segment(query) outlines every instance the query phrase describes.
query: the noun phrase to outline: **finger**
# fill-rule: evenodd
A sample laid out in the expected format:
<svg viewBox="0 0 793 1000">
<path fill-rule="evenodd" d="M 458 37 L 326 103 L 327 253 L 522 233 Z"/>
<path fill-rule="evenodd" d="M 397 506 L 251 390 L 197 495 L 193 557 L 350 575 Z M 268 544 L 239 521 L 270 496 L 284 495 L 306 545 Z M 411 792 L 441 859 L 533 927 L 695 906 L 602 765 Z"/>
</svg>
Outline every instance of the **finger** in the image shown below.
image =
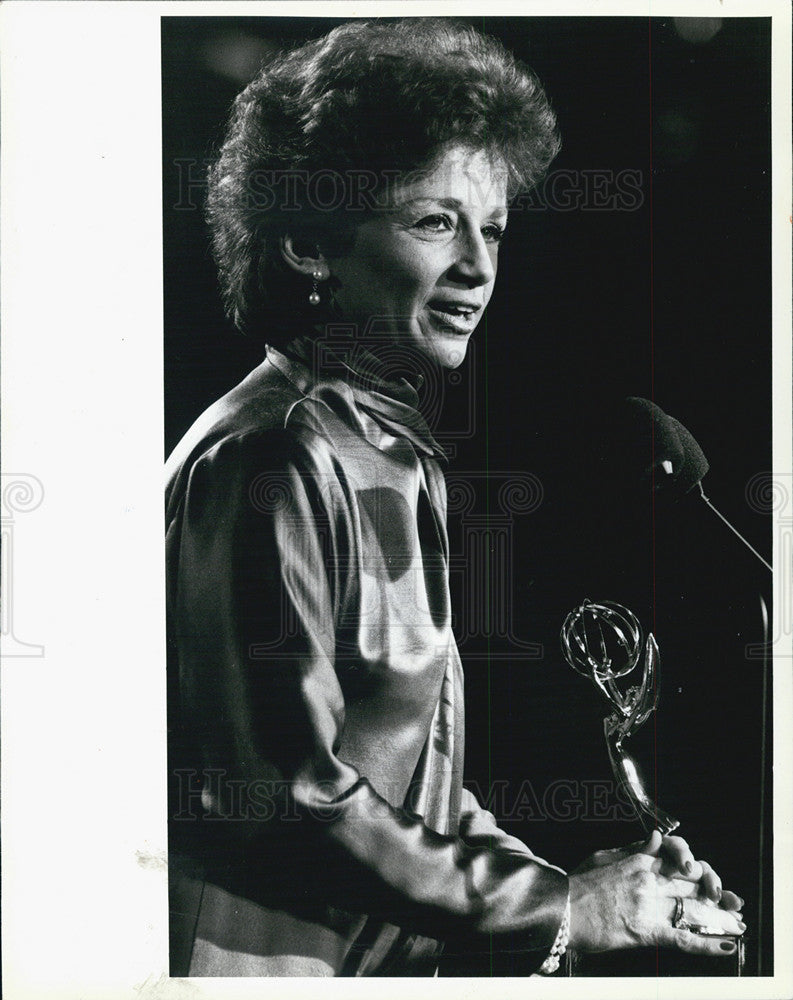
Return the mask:
<svg viewBox="0 0 793 1000">
<path fill-rule="evenodd" d="M 743 910 L 745 903 L 741 897 L 732 891 L 724 890 L 721 899 L 720 904 L 724 909 L 734 911 L 739 911 Z"/>
<path fill-rule="evenodd" d="M 736 905 L 726 906 L 721 903 L 717 904 L 711 899 L 702 897 L 698 895 L 693 897 L 680 897 L 683 898 L 693 898 L 697 899 L 698 903 L 706 908 L 711 915 L 714 910 L 724 910 L 730 912 L 738 921 L 743 922 L 743 901 L 738 897 L 731 893 L 730 896 L 734 897 L 734 901 Z M 721 900 L 728 894 L 724 893 Z"/>
<path fill-rule="evenodd" d="M 649 837 L 619 848 L 603 849 L 595 852 L 576 869 L 577 872 L 583 872 L 595 868 L 603 867 L 639 854 L 653 856 L 658 852 L 662 839 L 659 831 L 653 831 Z"/>
<path fill-rule="evenodd" d="M 740 937 L 746 929 L 742 921 L 738 920 L 735 913 L 709 904 L 687 899 L 682 902 L 682 912 L 676 927 L 672 922 L 674 914 L 667 922 L 662 922 L 657 929 L 657 942 L 662 945 L 666 944 L 675 947 L 682 947 L 689 940 L 684 936 L 689 934 L 702 939 L 718 940 L 724 937 Z M 693 950 L 709 950 L 693 948 Z"/>
<path fill-rule="evenodd" d="M 675 948 L 691 954 L 699 954 L 714 957 L 722 957 L 735 953 L 737 949 L 736 942 L 727 938 L 711 937 L 694 934 L 688 931 L 670 928 L 669 933 L 665 933 L 659 943 L 665 946 Z"/>
<path fill-rule="evenodd" d="M 706 898 L 713 900 L 715 903 L 719 903 L 722 897 L 722 881 L 707 861 L 700 861 L 699 864 L 702 869 L 702 875 L 699 881 L 700 890 L 700 894 Z"/>
<path fill-rule="evenodd" d="M 678 858 L 670 858 L 662 853 L 653 860 L 652 871 L 657 874 L 671 878 L 681 878 L 693 882 L 699 882 L 702 877 L 704 870 L 701 862 L 695 860 L 691 863 L 685 862 L 681 865 Z"/>
<path fill-rule="evenodd" d="M 662 848 L 663 838 L 659 830 L 655 829 L 644 839 L 632 843 L 622 848 L 617 849 L 614 853 L 622 858 L 639 855 L 643 855 L 651 857 L 655 857 Z"/>
<path fill-rule="evenodd" d="M 676 870 L 682 874 L 690 876 L 693 872 L 695 861 L 693 854 L 688 844 L 683 838 L 675 836 L 665 836 L 662 841 L 661 854 Z"/>
<path fill-rule="evenodd" d="M 686 899 L 684 906 L 684 917 L 691 923 L 713 928 L 718 933 L 733 935 L 741 935 L 747 927 L 739 918 L 735 911 L 731 911 L 694 899 Z"/>
<path fill-rule="evenodd" d="M 681 879 L 661 879 L 658 883 L 658 895 L 672 899 L 676 898 L 691 899 L 696 899 L 698 895 L 698 885 L 690 881 Z"/>
<path fill-rule="evenodd" d="M 658 855 L 663 843 L 663 838 L 659 830 L 655 829 L 650 834 L 646 841 L 639 848 L 639 853 L 654 856 Z"/>
<path fill-rule="evenodd" d="M 683 872 L 676 861 L 668 858 L 661 854 L 653 860 L 651 870 L 656 874 L 670 878 L 674 877 L 683 879 L 695 883 L 699 882 L 703 874 L 703 869 L 700 862 L 694 861 L 689 870 Z"/>
<path fill-rule="evenodd" d="M 702 870 L 696 860 L 690 873 L 684 872 L 679 869 L 676 862 L 672 861 L 661 854 L 657 858 L 653 858 L 650 870 L 653 874 L 663 876 L 667 878 L 675 878 L 684 879 L 688 882 L 698 882 L 702 876 Z"/>
<path fill-rule="evenodd" d="M 625 858 L 630 852 L 628 848 L 613 848 L 599 850 L 593 853 L 584 863 L 579 870 L 586 870 L 590 868 L 597 868 L 607 866 Z"/>
</svg>

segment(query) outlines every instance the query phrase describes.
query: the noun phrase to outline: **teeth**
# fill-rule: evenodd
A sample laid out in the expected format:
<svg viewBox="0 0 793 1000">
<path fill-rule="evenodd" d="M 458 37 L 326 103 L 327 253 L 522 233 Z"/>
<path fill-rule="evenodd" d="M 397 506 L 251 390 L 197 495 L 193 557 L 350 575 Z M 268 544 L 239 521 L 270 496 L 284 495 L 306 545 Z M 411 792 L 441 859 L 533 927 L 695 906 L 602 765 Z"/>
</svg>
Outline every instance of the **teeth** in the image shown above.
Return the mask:
<svg viewBox="0 0 793 1000">
<path fill-rule="evenodd" d="M 438 304 L 435 308 L 439 311 L 448 313 L 454 315 L 460 315 L 467 316 L 472 314 L 475 310 L 471 307 L 460 306 L 449 304 Z"/>
</svg>

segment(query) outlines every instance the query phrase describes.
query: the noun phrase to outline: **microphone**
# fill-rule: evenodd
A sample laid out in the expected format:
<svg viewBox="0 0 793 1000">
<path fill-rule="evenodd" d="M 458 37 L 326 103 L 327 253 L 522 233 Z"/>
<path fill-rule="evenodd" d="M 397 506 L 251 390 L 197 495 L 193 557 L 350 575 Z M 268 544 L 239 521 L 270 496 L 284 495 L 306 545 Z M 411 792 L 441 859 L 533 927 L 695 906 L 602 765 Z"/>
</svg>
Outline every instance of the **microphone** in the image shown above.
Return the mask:
<svg viewBox="0 0 793 1000">
<path fill-rule="evenodd" d="M 675 501 L 697 488 L 703 501 L 770 572 L 773 568 L 713 504 L 704 492 L 701 481 L 709 470 L 709 465 L 701 448 L 691 433 L 678 421 L 667 414 L 654 402 L 640 397 L 627 397 L 617 427 L 616 437 L 624 476 L 634 477 L 638 468 L 643 482 L 651 484 L 654 493 Z"/>
<path fill-rule="evenodd" d="M 675 501 L 696 489 L 704 502 L 730 530 L 769 571 L 773 572 L 772 567 L 713 504 L 703 491 L 702 480 L 709 470 L 709 465 L 697 441 L 685 427 L 650 400 L 629 396 L 624 401 L 615 425 L 616 435 L 610 449 L 617 445 L 616 470 L 613 465 L 615 455 L 611 449 L 612 467 L 626 487 L 635 489 L 638 481 L 651 486 L 654 495 L 664 495 Z M 769 753 L 769 715 L 768 610 L 764 597 L 760 593 L 759 600 L 762 618 L 764 658 L 762 670 L 761 739 L 759 786 L 760 800 L 758 835 L 757 967 L 762 970 L 763 938 L 766 911 L 763 896 L 766 877 L 765 860 L 767 850 L 765 824 L 765 800 L 767 779 L 766 760 Z"/>
<path fill-rule="evenodd" d="M 654 492 L 668 496 L 672 500 L 678 500 L 698 484 L 709 470 L 709 464 L 697 441 L 679 421 L 665 413 L 658 405 L 649 400 L 639 397 L 629 397 L 625 400 L 627 433 L 622 445 L 634 453 L 625 455 L 630 467 L 636 468 L 641 461 L 642 478 L 652 483 Z"/>
</svg>

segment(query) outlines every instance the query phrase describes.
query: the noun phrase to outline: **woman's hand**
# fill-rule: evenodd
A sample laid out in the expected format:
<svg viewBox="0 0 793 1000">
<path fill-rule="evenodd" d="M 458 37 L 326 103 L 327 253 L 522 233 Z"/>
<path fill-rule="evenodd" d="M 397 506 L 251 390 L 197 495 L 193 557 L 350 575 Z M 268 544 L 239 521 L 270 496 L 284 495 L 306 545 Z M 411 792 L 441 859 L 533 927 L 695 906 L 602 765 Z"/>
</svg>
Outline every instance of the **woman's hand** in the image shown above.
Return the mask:
<svg viewBox="0 0 793 1000">
<path fill-rule="evenodd" d="M 698 897 L 720 903 L 724 909 L 740 911 L 745 903 L 736 893 L 722 890 L 722 881 L 707 861 L 695 859 L 687 842 L 679 836 L 662 836 L 657 830 L 652 832 L 648 839 L 635 842 L 625 847 L 597 851 L 576 869 L 576 874 L 607 865 L 639 853 L 648 854 L 657 860 L 652 869 L 655 873 L 699 883 Z"/>
<path fill-rule="evenodd" d="M 581 951 L 601 951 L 653 945 L 678 948 L 691 953 L 722 955 L 735 950 L 735 944 L 715 936 L 703 936 L 672 926 L 678 899 L 682 899 L 685 919 L 690 923 L 706 925 L 726 935 L 741 935 L 746 927 L 740 920 L 743 901 L 734 893 L 722 892 L 720 879 L 707 862 L 695 861 L 685 840 L 678 837 L 664 837 L 655 830 L 648 840 L 619 849 L 597 852 L 570 876 L 571 908 L 570 946 Z"/>
</svg>

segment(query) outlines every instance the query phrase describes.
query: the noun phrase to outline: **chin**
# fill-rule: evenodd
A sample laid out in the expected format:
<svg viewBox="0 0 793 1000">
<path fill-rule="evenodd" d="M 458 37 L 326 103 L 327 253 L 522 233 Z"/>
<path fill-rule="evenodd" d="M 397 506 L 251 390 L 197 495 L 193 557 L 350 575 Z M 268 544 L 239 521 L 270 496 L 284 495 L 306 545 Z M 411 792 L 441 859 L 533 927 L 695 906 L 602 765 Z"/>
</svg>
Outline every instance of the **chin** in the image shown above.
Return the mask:
<svg viewBox="0 0 793 1000">
<path fill-rule="evenodd" d="M 476 321 L 461 325 L 456 330 L 453 326 L 432 322 L 419 324 L 418 328 L 414 330 L 412 339 L 415 347 L 440 367 L 450 370 L 458 368 L 465 359 L 469 342 L 478 324 Z"/>
<path fill-rule="evenodd" d="M 406 337 L 396 336 L 390 345 L 389 357 L 394 361 L 393 349 L 404 351 L 404 361 L 409 364 L 411 355 L 421 368 L 423 361 L 428 361 L 441 368 L 450 370 L 458 368 L 465 360 L 469 342 L 473 331 L 468 332 L 464 335 L 457 332 L 446 332 L 435 330 L 429 333 L 414 330 Z"/>
<path fill-rule="evenodd" d="M 458 368 L 465 361 L 470 336 L 451 335 L 442 337 L 436 335 L 428 347 L 427 353 L 439 366 L 449 370 Z"/>
</svg>

